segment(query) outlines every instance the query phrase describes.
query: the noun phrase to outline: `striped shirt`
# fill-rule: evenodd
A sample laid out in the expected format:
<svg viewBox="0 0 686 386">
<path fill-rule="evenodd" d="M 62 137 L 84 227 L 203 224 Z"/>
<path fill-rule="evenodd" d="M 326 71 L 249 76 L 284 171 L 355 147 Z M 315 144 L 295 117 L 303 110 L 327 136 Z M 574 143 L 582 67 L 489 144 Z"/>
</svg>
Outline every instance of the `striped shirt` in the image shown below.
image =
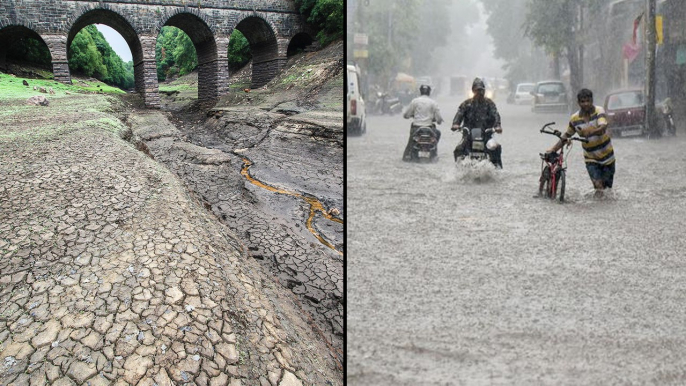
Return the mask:
<svg viewBox="0 0 686 386">
<path fill-rule="evenodd" d="M 609 135 L 605 132 L 587 137 L 588 143 L 581 143 L 584 151 L 584 158 L 586 163 L 595 163 L 603 165 L 611 165 L 615 160 L 613 146 Z M 598 127 L 602 125 L 608 126 L 605 112 L 603 108 L 599 106 L 594 106 L 594 111 L 591 113 L 587 123 L 585 118 L 581 116 L 581 112 L 578 111 L 571 116 L 568 128 L 562 138 L 570 138 L 576 133 L 580 135 L 580 131 L 585 128 L 591 126 Z"/>
</svg>

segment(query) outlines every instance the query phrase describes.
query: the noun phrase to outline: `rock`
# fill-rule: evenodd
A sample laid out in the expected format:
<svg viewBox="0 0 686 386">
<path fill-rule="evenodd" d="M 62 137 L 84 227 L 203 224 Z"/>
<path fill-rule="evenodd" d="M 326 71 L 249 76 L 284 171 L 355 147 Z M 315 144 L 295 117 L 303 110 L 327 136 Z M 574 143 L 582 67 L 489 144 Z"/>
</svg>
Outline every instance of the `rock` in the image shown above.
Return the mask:
<svg viewBox="0 0 686 386">
<path fill-rule="evenodd" d="M 57 320 L 51 319 L 44 326 L 43 330 L 37 335 L 32 339 L 32 345 L 37 348 L 45 346 L 49 344 L 55 340 L 61 327 L 59 322 Z"/>
<path fill-rule="evenodd" d="M 49 102 L 46 97 L 42 96 L 34 96 L 27 99 L 27 104 L 31 105 L 42 106 L 48 106 Z"/>
<path fill-rule="evenodd" d="M 39 87 L 39 90 L 38 91 L 42 93 L 47 93 L 47 91 L 45 87 Z"/>
<path fill-rule="evenodd" d="M 74 361 L 67 371 L 67 375 L 78 382 L 78 384 L 84 384 L 86 380 L 98 373 L 94 364 L 89 364 L 79 361 Z"/>
<path fill-rule="evenodd" d="M 148 368 L 153 364 L 151 359 L 146 357 L 142 357 L 137 354 L 133 354 L 128 358 L 124 364 L 125 373 L 124 374 L 124 380 L 132 384 L 136 384 L 146 373 Z"/>
<path fill-rule="evenodd" d="M 282 379 L 280 383 L 279 382 L 279 386 L 302 386 L 302 382 L 293 374 L 288 371 L 285 371 Z"/>
<path fill-rule="evenodd" d="M 55 92 L 51 86 L 48 91 L 50 92 L 48 93 L 54 95 L 55 93 Z"/>
<path fill-rule="evenodd" d="M 23 85 L 28 87 L 29 85 L 27 81 L 25 80 L 22 81 Z"/>
</svg>

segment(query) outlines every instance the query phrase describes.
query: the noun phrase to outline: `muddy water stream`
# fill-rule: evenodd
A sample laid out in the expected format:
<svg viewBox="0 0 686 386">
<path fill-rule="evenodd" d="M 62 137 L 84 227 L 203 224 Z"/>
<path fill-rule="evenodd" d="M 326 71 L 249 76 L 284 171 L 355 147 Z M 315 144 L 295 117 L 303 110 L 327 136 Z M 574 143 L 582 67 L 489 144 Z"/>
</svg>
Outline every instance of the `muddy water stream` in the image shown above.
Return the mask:
<svg viewBox="0 0 686 386">
<path fill-rule="evenodd" d="M 274 187 L 267 184 L 256 179 L 250 175 L 249 168 L 254 164 L 248 158 L 242 158 L 244 164 L 241 173 L 249 182 L 259 187 L 275 193 L 287 195 L 303 199 L 305 201 L 310 205 L 309 215 L 306 222 L 306 227 L 322 244 L 335 251 L 339 254 L 343 255 L 342 251 L 337 250 L 333 244 L 325 239 L 314 227 L 313 222 L 315 216 L 317 212 L 321 213 L 323 217 L 331 221 L 342 224 L 343 221 L 326 211 L 323 205 L 318 199 L 298 193 Z"/>
</svg>

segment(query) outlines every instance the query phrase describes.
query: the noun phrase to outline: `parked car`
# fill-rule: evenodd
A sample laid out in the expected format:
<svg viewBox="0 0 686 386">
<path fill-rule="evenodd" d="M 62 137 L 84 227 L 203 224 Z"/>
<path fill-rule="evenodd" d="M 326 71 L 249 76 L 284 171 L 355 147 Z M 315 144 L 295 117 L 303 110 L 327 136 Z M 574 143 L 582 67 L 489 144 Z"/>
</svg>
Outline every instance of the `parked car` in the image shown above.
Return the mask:
<svg viewBox="0 0 686 386">
<path fill-rule="evenodd" d="M 629 136 L 640 136 L 646 134 L 645 125 L 645 101 L 644 94 L 641 88 L 632 89 L 616 90 L 609 93 L 605 98 L 604 105 L 608 120 L 608 127 L 612 136 L 622 137 Z"/>
<path fill-rule="evenodd" d="M 567 92 L 566 88 L 563 82 L 554 80 L 544 81 L 536 83 L 534 90 L 530 92 L 533 98 L 532 105 L 532 111 L 536 113 L 541 112 L 569 112 L 569 106 Z"/>
<path fill-rule="evenodd" d="M 518 83 L 513 94 L 513 102 L 518 105 L 531 105 L 534 97 L 531 93 L 534 89 L 536 85 L 535 83 Z"/>
<path fill-rule="evenodd" d="M 346 135 L 363 135 L 366 131 L 366 115 L 365 102 L 360 92 L 360 72 L 357 66 L 348 64 L 347 67 L 347 81 L 346 85 L 347 105 Z"/>
<path fill-rule="evenodd" d="M 606 112 L 608 120 L 608 125 L 611 135 L 617 137 L 640 136 L 649 134 L 648 130 L 645 126 L 645 119 L 646 103 L 643 88 L 631 88 L 612 91 L 607 94 L 604 103 L 604 108 Z M 668 98 L 655 104 L 656 122 L 656 130 L 662 135 L 676 135 L 676 130 L 672 114 L 671 104 L 671 100 Z"/>
</svg>

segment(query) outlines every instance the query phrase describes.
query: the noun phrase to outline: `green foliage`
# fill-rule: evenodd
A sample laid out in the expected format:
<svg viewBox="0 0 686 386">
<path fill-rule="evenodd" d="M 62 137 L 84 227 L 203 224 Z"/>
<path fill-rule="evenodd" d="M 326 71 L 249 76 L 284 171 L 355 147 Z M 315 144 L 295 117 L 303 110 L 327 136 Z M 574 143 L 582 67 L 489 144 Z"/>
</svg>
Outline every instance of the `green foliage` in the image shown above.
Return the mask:
<svg viewBox="0 0 686 386">
<path fill-rule="evenodd" d="M 72 71 L 78 71 L 82 72 L 88 76 L 93 76 L 100 79 L 107 75 L 107 69 L 104 64 L 102 56 L 92 36 L 98 32 L 94 25 L 90 25 L 81 30 L 74 38 L 69 48 L 69 66 Z"/>
<path fill-rule="evenodd" d="M 51 55 L 48 48 L 44 43 L 33 38 L 22 38 L 10 44 L 7 50 L 7 59 L 15 59 L 24 60 L 42 65 L 51 65 Z"/>
<path fill-rule="evenodd" d="M 83 73 L 96 78 L 106 83 L 125 89 L 130 89 L 134 87 L 134 77 L 132 65 L 124 64 L 120 57 L 116 54 L 104 37 L 97 29 L 95 25 L 89 25 L 77 33 L 69 48 L 69 62 L 70 70 Z"/>
<path fill-rule="evenodd" d="M 319 31 L 316 36 L 320 43 L 324 46 L 337 39 L 342 38 L 345 30 L 344 23 L 344 2 L 341 0 L 296 0 L 296 4 L 307 21 L 313 25 Z"/>
<path fill-rule="evenodd" d="M 248 63 L 252 57 L 250 46 L 248 41 L 242 33 L 235 28 L 230 37 L 228 51 L 228 60 L 230 69 L 235 70 L 239 69 Z"/>
<path fill-rule="evenodd" d="M 186 33 L 176 27 L 166 26 L 162 28 L 158 37 L 156 45 L 157 71 L 159 81 L 162 81 L 169 77 L 184 75 L 195 70 L 198 64 L 195 46 Z"/>
<path fill-rule="evenodd" d="M 433 59 L 435 50 L 446 45 L 448 37 L 451 31 L 450 8 L 451 4 L 451 0 L 425 0 L 420 6 L 418 37 L 411 51 L 411 54 L 414 73 L 418 75 L 433 73 L 437 63 Z M 455 28 L 465 24 L 465 21 L 459 21 Z"/>
<path fill-rule="evenodd" d="M 592 11 L 598 10 L 604 1 L 600 0 L 557 0 L 552 2 L 548 0 L 528 0 L 526 22 L 526 36 L 530 37 L 536 45 L 542 47 L 550 54 L 566 58 L 570 72 L 570 82 L 573 90 L 578 90 L 583 82 L 581 65 L 578 53 L 579 48 L 582 43 L 582 35 L 578 30 L 580 6 Z"/>
<path fill-rule="evenodd" d="M 502 59 L 506 62 L 504 67 L 507 71 L 506 77 L 512 86 L 522 82 L 536 80 L 548 70 L 548 59 L 540 49 L 535 48 L 533 43 L 526 35 L 527 4 L 530 0 L 481 0 L 488 15 L 487 24 L 487 31 L 493 40 L 495 57 Z"/>
<path fill-rule="evenodd" d="M 418 75 L 426 75 L 434 72 L 440 62 L 434 59 L 439 48 L 447 44 L 452 31 L 458 33 L 477 20 L 478 10 L 473 1 L 427 0 L 373 0 L 368 6 L 359 0 L 356 30 L 367 33 L 369 37 L 368 51 L 369 55 L 367 66 L 369 74 L 374 78 L 372 82 L 377 83 L 385 87 L 398 71 Z M 451 45 L 459 50 L 463 43 L 459 41 L 451 41 Z"/>
</svg>

